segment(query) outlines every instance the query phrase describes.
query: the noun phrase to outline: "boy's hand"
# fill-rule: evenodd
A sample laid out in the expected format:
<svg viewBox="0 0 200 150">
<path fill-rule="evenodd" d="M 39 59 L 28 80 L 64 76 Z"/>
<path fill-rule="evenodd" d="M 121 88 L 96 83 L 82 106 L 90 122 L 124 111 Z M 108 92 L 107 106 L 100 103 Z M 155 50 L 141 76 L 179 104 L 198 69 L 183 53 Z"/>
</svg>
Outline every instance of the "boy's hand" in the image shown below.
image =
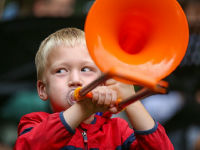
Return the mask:
<svg viewBox="0 0 200 150">
<path fill-rule="evenodd" d="M 133 85 L 125 84 L 117 81 L 113 79 L 110 79 L 105 82 L 105 86 L 100 86 L 95 89 L 92 91 L 93 95 L 93 100 L 92 98 L 93 104 L 94 104 L 99 108 L 95 108 L 101 112 L 104 112 L 109 110 L 112 113 L 116 113 L 119 111 L 117 107 L 116 108 L 116 103 L 117 99 L 121 99 L 123 100 L 135 94 L 135 91 Z M 100 110 L 98 109 L 101 108 Z"/>
<path fill-rule="evenodd" d="M 92 91 L 93 96 L 92 101 L 95 106 L 95 108 L 94 108 L 96 112 L 104 112 L 109 110 L 110 111 L 112 112 L 110 113 L 117 113 L 117 109 L 115 105 L 116 104 L 117 96 L 117 92 L 106 86 L 100 86 L 96 88 Z"/>
<path fill-rule="evenodd" d="M 113 79 L 110 79 L 105 82 L 105 86 L 106 86 L 111 89 L 117 92 L 117 97 L 123 100 L 135 94 L 134 86 L 129 84 L 122 83 Z"/>
</svg>

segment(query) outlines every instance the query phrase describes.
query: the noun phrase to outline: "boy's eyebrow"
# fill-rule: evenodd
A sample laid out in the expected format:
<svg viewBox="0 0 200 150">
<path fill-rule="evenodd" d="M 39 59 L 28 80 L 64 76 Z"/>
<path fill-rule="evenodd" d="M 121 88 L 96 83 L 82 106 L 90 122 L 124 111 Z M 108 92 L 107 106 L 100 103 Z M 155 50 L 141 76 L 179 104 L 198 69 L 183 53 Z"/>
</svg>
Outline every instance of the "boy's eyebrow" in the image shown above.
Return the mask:
<svg viewBox="0 0 200 150">
<path fill-rule="evenodd" d="M 55 68 L 59 66 L 70 66 L 68 63 L 64 62 L 60 62 L 52 64 L 50 68 Z"/>
<path fill-rule="evenodd" d="M 84 61 L 83 60 L 83 64 L 94 64 L 94 65 L 96 64 L 92 61 L 86 61 L 88 60 Z"/>
<path fill-rule="evenodd" d="M 71 62 L 70 64 L 71 61 L 67 62 L 58 62 L 54 64 L 51 65 L 51 68 L 53 68 L 61 65 L 70 67 L 71 65 L 70 66 Z M 92 65 L 96 66 L 96 64 L 92 61 L 85 60 L 81 62 L 81 64 L 86 65 Z"/>
</svg>

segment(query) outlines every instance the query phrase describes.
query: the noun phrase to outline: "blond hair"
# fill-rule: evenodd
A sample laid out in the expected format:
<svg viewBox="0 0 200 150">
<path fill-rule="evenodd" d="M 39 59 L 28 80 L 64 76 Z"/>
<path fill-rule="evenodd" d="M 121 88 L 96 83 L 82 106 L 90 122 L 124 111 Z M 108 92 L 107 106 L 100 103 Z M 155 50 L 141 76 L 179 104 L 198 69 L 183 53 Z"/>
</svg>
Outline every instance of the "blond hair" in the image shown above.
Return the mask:
<svg viewBox="0 0 200 150">
<path fill-rule="evenodd" d="M 67 45 L 65 46 L 73 47 L 78 44 L 84 44 L 85 46 L 85 36 L 83 31 L 79 29 L 75 28 L 65 28 L 60 30 L 50 35 L 45 39 L 43 40 L 35 57 L 35 62 L 37 74 L 37 80 L 42 79 L 43 74 L 45 69 L 46 63 L 48 56 L 48 55 L 53 48 L 62 44 Z"/>
</svg>

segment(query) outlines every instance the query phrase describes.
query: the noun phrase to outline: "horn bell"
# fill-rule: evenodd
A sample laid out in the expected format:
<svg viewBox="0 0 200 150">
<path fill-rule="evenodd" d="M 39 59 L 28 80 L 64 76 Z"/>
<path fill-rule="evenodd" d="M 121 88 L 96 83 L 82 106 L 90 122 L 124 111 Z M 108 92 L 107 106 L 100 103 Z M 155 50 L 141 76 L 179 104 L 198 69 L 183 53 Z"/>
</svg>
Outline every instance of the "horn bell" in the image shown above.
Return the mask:
<svg viewBox="0 0 200 150">
<path fill-rule="evenodd" d="M 149 1 L 145 0 L 96 0 L 92 6 L 87 16 L 85 24 L 85 32 L 87 47 L 92 58 L 101 71 L 111 75 L 119 81 L 135 83 L 149 87 L 153 87 L 161 80 L 173 72 L 180 63 L 184 56 L 187 49 L 189 38 L 189 32 L 188 23 L 184 12 L 179 4 L 176 0 L 167 0 L 163 1 L 159 0 L 153 0 Z"/>
</svg>

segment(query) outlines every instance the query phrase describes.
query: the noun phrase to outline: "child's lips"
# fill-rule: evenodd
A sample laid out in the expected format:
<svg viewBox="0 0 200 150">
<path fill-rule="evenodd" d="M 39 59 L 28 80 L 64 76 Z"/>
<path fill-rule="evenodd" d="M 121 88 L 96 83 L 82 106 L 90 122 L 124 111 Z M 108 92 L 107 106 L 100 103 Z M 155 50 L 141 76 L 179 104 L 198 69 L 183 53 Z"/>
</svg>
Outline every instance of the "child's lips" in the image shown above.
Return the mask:
<svg viewBox="0 0 200 150">
<path fill-rule="evenodd" d="M 76 89 L 72 89 L 68 91 L 67 95 L 67 99 L 68 103 L 72 106 L 75 102 L 76 103 L 75 99 L 74 98 L 74 90 Z"/>
</svg>

